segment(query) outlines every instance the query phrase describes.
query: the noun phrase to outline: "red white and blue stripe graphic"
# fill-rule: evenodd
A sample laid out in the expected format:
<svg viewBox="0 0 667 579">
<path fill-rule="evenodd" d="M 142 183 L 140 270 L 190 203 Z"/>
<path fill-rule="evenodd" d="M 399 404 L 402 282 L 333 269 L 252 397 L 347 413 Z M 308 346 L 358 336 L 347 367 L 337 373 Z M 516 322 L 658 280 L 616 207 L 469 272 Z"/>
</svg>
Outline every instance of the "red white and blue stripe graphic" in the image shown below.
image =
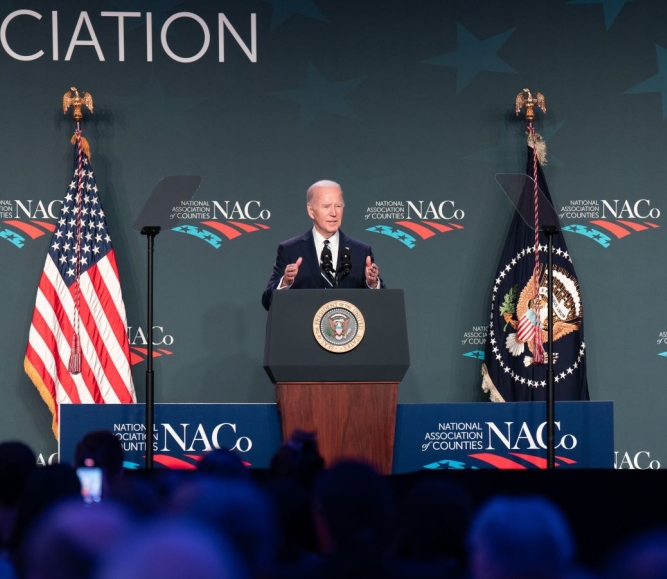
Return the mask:
<svg viewBox="0 0 667 579">
<path fill-rule="evenodd" d="M 486 452 L 468 454 L 469 462 L 463 462 L 459 460 L 447 460 L 447 459 L 424 465 L 424 468 L 430 470 L 450 470 L 492 468 L 507 470 L 547 469 L 548 464 L 546 458 L 526 453 L 512 452 L 504 455 Z M 576 465 L 578 461 L 562 456 L 555 456 L 555 467 Z"/>
<path fill-rule="evenodd" d="M 614 237 L 617 239 L 622 239 L 634 233 L 648 231 L 659 228 L 658 224 L 646 221 L 641 222 L 637 221 L 621 220 L 603 220 L 599 219 L 590 221 L 592 228 L 586 225 L 576 224 L 571 224 L 563 227 L 561 230 L 582 235 L 583 235 L 607 248 L 609 247 Z"/>
<path fill-rule="evenodd" d="M 18 248 L 23 248 L 28 238 L 33 240 L 55 231 L 56 227 L 53 223 L 37 220 L 22 221 L 17 219 L 7 219 L 1 221 L 0 232 L 0 238 L 11 243 Z"/>
<path fill-rule="evenodd" d="M 226 221 L 209 220 L 202 221 L 197 225 L 182 225 L 171 229 L 173 231 L 194 236 L 204 241 L 218 250 L 225 240 L 233 240 L 245 234 L 267 230 L 271 228 L 263 223 L 246 223 L 239 221 Z"/>
<path fill-rule="evenodd" d="M 459 224 L 451 223 L 446 224 L 423 220 L 418 222 L 408 220 L 394 221 L 394 226 L 379 225 L 366 229 L 370 232 L 389 236 L 399 241 L 411 249 L 415 247 L 418 239 L 427 240 L 439 234 L 462 230 L 463 226 Z"/>
</svg>

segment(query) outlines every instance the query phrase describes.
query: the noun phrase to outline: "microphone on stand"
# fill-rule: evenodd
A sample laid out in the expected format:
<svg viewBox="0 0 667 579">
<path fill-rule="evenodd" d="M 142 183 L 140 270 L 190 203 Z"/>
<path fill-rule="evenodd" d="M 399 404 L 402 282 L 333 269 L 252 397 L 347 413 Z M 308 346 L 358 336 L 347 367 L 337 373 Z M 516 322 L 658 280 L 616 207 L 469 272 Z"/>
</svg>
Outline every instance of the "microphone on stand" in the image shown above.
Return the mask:
<svg viewBox="0 0 667 579">
<path fill-rule="evenodd" d="M 321 254 L 321 268 L 328 283 L 333 287 L 335 284 L 335 270 L 333 265 L 331 249 L 326 241 Z"/>
<path fill-rule="evenodd" d="M 336 279 L 336 285 L 350 273 L 352 264 L 351 263 L 350 247 L 344 247 L 341 251 L 341 265 L 337 272 Z"/>
</svg>

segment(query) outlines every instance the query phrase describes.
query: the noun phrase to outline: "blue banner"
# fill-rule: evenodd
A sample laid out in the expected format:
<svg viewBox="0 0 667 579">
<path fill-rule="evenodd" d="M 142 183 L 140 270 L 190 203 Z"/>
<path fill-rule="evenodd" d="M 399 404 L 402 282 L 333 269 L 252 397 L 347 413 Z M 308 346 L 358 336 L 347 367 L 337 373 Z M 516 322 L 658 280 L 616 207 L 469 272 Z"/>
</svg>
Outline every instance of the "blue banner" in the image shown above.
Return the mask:
<svg viewBox="0 0 667 579">
<path fill-rule="evenodd" d="M 546 467 L 546 404 L 538 403 L 399 404 L 397 410 L 393 467 L 393 473 L 404 473 L 427 469 L 437 470 L 471 468 L 525 469 Z M 209 450 L 222 447 L 233 450 L 251 468 L 268 468 L 271 458 L 282 443 L 279 415 L 275 404 L 155 404 L 153 439 L 155 468 L 195 468 L 199 459 Z M 557 468 L 614 468 L 612 402 L 558 402 L 555 411 L 555 454 Z M 116 405 L 69 404 L 60 406 L 60 461 L 73 463 L 76 444 L 87 433 L 94 430 L 110 430 L 122 441 L 127 469 L 145 466 L 145 408 L 143 404 Z"/>
<path fill-rule="evenodd" d="M 512 469 L 546 468 L 547 449 L 546 404 L 537 402 L 518 403 L 404 404 L 398 405 L 393 468 L 393 473 L 403 473 L 426 469 L 474 469 L 489 468 Z M 613 438 L 613 407 L 611 402 L 558 402 L 555 407 L 555 461 L 557 468 L 613 468 L 614 461 Z"/>
<path fill-rule="evenodd" d="M 282 442 L 279 419 L 275 404 L 156 404 L 154 409 L 153 458 L 155 467 L 193 469 L 205 453 L 215 448 L 230 448 L 249 466 L 255 468 L 268 468 L 271 458 Z M 144 404 L 69 404 L 60 406 L 60 461 L 70 463 L 74 461 L 76 444 L 86 433 L 96 430 L 110 430 L 123 442 L 126 468 L 141 468 L 145 466 L 146 433 Z"/>
</svg>

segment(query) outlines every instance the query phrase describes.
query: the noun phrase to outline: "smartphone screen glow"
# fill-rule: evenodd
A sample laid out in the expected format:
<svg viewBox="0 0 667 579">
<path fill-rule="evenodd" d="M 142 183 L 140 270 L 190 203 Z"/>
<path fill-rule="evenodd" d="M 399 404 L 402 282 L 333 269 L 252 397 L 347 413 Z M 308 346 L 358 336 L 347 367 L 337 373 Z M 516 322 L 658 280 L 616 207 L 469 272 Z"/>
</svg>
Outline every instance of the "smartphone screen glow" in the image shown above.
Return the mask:
<svg viewBox="0 0 667 579">
<path fill-rule="evenodd" d="M 79 467 L 76 471 L 81 484 L 81 495 L 85 503 L 93 503 L 100 502 L 102 497 L 102 470 L 98 467 Z"/>
</svg>

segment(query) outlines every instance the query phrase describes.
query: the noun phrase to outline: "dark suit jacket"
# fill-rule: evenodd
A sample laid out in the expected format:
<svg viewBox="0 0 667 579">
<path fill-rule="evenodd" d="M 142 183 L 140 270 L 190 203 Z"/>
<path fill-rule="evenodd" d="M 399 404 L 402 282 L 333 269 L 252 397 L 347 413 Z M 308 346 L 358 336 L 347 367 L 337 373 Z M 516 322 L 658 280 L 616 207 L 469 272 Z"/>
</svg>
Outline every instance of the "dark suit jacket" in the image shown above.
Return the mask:
<svg viewBox="0 0 667 579">
<path fill-rule="evenodd" d="M 286 266 L 297 261 L 299 257 L 304 258 L 295 280 L 290 289 L 323 289 L 327 287 L 327 282 L 322 278 L 319 260 L 315 247 L 312 228 L 305 233 L 285 241 L 278 246 L 277 257 L 274 265 L 272 274 L 262 297 L 262 304 L 268 311 L 271 301 L 273 292 L 277 287 L 284 273 Z M 344 247 L 349 247 L 352 266 L 349 275 L 340 280 L 338 288 L 368 288 L 365 277 L 365 267 L 366 257 L 370 256 L 373 262 L 373 254 L 370 246 L 347 236 L 339 230 L 339 245 L 337 270 L 340 266 L 340 257 Z M 380 281 L 380 287 L 385 288 L 384 282 Z"/>
</svg>

